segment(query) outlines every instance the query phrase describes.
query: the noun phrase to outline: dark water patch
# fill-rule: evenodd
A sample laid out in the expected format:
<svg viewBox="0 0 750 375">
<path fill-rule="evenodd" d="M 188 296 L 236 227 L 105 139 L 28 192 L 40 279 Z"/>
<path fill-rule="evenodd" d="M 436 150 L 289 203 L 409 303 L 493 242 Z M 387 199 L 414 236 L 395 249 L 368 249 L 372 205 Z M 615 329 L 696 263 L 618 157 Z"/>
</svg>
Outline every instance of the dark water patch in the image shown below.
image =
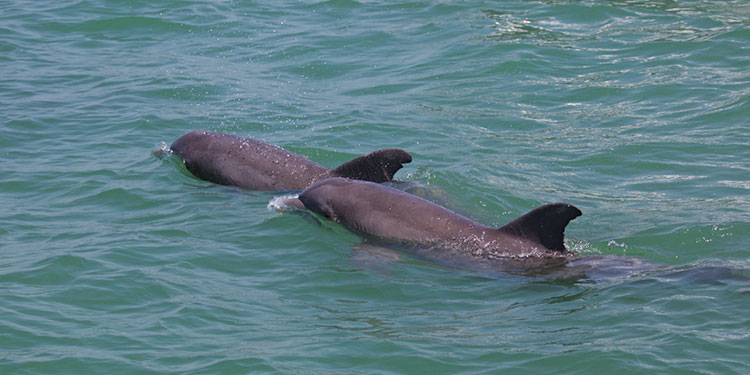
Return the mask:
<svg viewBox="0 0 750 375">
<path fill-rule="evenodd" d="M 182 23 L 168 21 L 162 18 L 136 16 L 105 18 L 73 23 L 66 23 L 54 22 L 38 25 L 37 29 L 41 31 L 66 34 L 83 35 L 89 38 L 118 41 L 156 41 L 153 36 L 159 34 L 162 38 L 165 33 L 188 33 L 193 31 L 194 26 Z"/>
</svg>

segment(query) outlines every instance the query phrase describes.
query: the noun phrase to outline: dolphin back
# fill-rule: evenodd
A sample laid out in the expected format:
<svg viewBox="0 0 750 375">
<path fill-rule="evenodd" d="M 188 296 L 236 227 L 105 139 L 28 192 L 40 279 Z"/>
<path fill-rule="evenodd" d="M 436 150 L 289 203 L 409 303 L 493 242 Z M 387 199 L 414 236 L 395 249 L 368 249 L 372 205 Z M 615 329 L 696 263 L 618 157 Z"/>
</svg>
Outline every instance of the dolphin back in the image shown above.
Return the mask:
<svg viewBox="0 0 750 375">
<path fill-rule="evenodd" d="M 338 177 L 343 177 L 351 179 L 369 181 L 378 183 L 391 181 L 396 172 L 402 168 L 403 164 L 410 163 L 412 159 L 411 155 L 406 151 L 399 149 L 382 149 L 363 156 L 358 157 L 337 167 L 332 171 L 332 175 Z"/>
<path fill-rule="evenodd" d="M 189 171 L 198 178 L 218 184 L 238 187 L 251 190 L 265 190 L 270 191 L 303 189 L 316 180 L 329 175 L 331 171 L 301 155 L 296 154 L 275 145 L 254 139 L 230 134 L 197 130 L 188 132 L 173 142 L 171 146 L 172 151 L 180 157 Z"/>
<path fill-rule="evenodd" d="M 498 229 L 500 231 L 506 234 L 530 240 L 539 243 L 549 250 L 564 252 L 566 251 L 563 241 L 565 228 L 569 222 L 582 214 L 578 208 L 568 203 L 550 203 L 537 208 L 518 218 Z"/>
</svg>

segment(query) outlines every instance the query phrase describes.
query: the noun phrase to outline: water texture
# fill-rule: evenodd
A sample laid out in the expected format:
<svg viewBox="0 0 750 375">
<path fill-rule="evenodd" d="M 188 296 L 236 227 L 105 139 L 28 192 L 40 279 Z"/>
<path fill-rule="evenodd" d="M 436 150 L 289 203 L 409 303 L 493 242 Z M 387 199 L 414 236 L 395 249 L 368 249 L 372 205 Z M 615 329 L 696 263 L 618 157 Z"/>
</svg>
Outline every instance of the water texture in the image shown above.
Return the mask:
<svg viewBox="0 0 750 375">
<path fill-rule="evenodd" d="M 185 374 L 308 373 L 563 374 L 747 374 L 750 360 L 750 77 L 750 4 L 745 1 L 415 1 L 409 2 L 331 1 L 1 1 L 0 11 L 0 374 Z M 379 148 L 401 147 L 415 157 L 396 177 L 422 186 L 443 204 L 484 224 L 499 226 L 543 203 L 567 200 L 585 212 L 567 228 L 567 247 L 601 262 L 583 277 L 553 278 L 475 272 L 436 265 L 405 255 L 371 248 L 339 225 L 267 207 L 280 193 L 252 192 L 217 186 L 193 178 L 175 157 L 156 157 L 161 147 L 193 128 L 228 132 L 274 143 L 330 167 Z"/>
</svg>

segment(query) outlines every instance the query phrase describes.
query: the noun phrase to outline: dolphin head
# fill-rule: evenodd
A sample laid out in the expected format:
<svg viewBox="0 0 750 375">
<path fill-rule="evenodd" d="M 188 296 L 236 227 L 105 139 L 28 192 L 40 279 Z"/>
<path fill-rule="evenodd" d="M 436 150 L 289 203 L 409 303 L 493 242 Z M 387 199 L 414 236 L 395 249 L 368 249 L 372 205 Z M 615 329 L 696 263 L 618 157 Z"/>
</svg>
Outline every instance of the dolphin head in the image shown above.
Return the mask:
<svg viewBox="0 0 750 375">
<path fill-rule="evenodd" d="M 331 220 L 337 221 L 337 216 L 333 207 L 333 197 L 339 197 L 342 193 L 341 188 L 351 183 L 348 179 L 339 177 L 332 177 L 317 182 L 311 185 L 300 194 L 298 199 L 301 201 L 305 208 Z"/>
</svg>

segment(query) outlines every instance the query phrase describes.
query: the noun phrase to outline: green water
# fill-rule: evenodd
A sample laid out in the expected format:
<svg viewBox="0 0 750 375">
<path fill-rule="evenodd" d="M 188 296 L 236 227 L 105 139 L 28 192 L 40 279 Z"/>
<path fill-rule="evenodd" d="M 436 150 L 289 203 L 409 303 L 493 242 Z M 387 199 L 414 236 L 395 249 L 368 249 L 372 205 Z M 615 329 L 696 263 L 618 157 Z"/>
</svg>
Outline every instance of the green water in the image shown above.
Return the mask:
<svg viewBox="0 0 750 375">
<path fill-rule="evenodd" d="M 475 1 L 453 2 L 96 1 L 0 1 L 0 353 L 0 374 L 353 374 L 531 374 L 748 374 L 750 339 L 750 3 L 743 1 Z M 267 208 L 276 193 L 248 192 L 194 180 L 175 158 L 159 159 L 152 152 L 193 128 L 228 132 L 272 142 L 330 167 L 379 148 L 401 147 L 415 157 L 396 177 L 429 187 L 447 207 L 496 227 L 547 201 L 568 201 L 585 213 L 568 226 L 566 244 L 583 255 L 618 255 L 656 266 L 612 271 L 606 262 L 585 278 L 552 280 L 530 276 L 490 275 L 435 265 L 406 255 L 361 257 L 361 240 L 342 227 Z"/>
</svg>

